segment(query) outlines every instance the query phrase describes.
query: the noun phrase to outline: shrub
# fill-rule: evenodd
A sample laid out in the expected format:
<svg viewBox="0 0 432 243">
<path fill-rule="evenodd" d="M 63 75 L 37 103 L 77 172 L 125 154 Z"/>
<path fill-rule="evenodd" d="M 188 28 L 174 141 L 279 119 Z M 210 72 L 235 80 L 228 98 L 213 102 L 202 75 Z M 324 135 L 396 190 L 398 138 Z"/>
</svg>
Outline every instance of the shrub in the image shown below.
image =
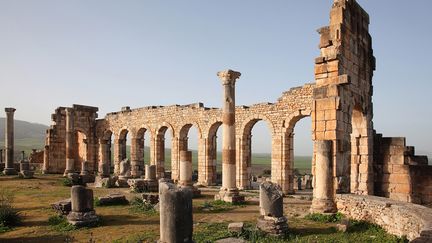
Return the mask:
<svg viewBox="0 0 432 243">
<path fill-rule="evenodd" d="M 7 227 L 14 226 L 19 224 L 21 220 L 20 215 L 18 211 L 12 207 L 13 199 L 14 198 L 12 192 L 5 189 L 1 189 L 0 192 L 0 223 L 3 227 Z"/>
<path fill-rule="evenodd" d="M 69 178 L 62 178 L 61 180 L 61 184 L 64 186 L 71 187 L 73 186 L 73 181 Z"/>
<path fill-rule="evenodd" d="M 141 199 L 137 197 L 134 198 L 134 199 L 130 201 L 130 205 L 132 206 L 131 210 L 135 212 L 147 214 L 145 215 L 152 215 L 157 214 L 157 212 L 154 207 L 155 205 L 145 202 Z"/>
</svg>

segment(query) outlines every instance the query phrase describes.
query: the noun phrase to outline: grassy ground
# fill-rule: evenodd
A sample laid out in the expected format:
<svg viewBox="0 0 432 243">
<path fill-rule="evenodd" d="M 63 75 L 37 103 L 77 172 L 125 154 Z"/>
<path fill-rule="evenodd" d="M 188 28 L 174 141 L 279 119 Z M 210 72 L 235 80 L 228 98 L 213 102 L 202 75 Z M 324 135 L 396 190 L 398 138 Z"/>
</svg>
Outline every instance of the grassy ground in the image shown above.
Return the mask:
<svg viewBox="0 0 432 243">
<path fill-rule="evenodd" d="M 51 209 L 50 203 L 69 197 L 70 188 L 62 186 L 60 182 L 60 176 L 56 175 L 42 176 L 37 174 L 37 179 L 24 180 L 9 176 L 0 176 L 0 188 L 8 188 L 14 192 L 15 196 L 14 206 L 19 209 L 23 218 L 22 225 L 14 228 L 10 231 L 0 234 L 0 242 L 87 242 L 91 239 L 97 242 L 153 242 L 159 238 L 159 217 L 157 213 L 147 214 L 134 209 L 132 205 L 120 206 L 113 206 L 95 207 L 96 212 L 102 219 L 100 226 L 95 228 L 85 228 L 62 232 L 48 224 L 48 219 L 56 213 Z M 284 199 L 284 210 L 289 220 L 290 234 L 284 239 L 265 238 L 256 234 L 253 226 L 259 214 L 257 193 L 250 193 L 246 196 L 248 201 L 246 205 L 237 206 L 221 203 L 214 203 L 213 199 L 218 189 L 207 188 L 203 190 L 203 197 L 193 200 L 194 222 L 194 237 L 197 242 L 210 242 L 230 235 L 226 229 L 227 223 L 242 221 L 248 223 L 249 228 L 245 237 L 256 237 L 254 242 L 391 242 L 399 242 L 397 238 L 388 235 L 378 228 L 369 226 L 355 228 L 352 232 L 346 233 L 337 232 L 334 228 L 334 223 L 315 222 L 304 218 L 310 206 L 310 200 L 291 197 Z M 105 195 L 113 191 L 124 193 L 130 200 L 139 194 L 130 193 L 127 189 L 113 189 L 93 188 L 95 196 Z"/>
</svg>

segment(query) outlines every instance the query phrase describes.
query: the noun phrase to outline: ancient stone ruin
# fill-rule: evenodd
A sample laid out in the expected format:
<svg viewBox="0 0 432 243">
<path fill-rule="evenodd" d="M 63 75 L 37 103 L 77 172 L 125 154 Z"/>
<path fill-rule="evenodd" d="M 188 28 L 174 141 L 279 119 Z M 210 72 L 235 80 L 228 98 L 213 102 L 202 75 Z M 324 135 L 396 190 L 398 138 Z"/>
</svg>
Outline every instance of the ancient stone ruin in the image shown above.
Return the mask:
<svg viewBox="0 0 432 243">
<path fill-rule="evenodd" d="M 159 186 L 159 196 L 160 218 L 160 238 L 159 242 L 163 243 L 178 242 L 192 242 L 193 223 L 192 210 L 192 191 L 187 188 L 178 188 L 175 184 L 161 182 Z"/>
<path fill-rule="evenodd" d="M 70 224 L 75 225 L 80 227 L 85 226 L 93 225 L 98 222 L 98 218 L 95 212 L 93 204 L 94 201 L 93 196 L 93 191 L 83 186 L 77 185 L 76 186 L 72 186 L 71 191 L 71 210 L 67 216 L 67 219 Z"/>
<path fill-rule="evenodd" d="M 280 185 L 284 194 L 294 193 L 293 155 L 294 127 L 299 120 L 310 115 L 312 119 L 312 140 L 317 144 L 321 141 L 331 141 L 331 150 L 326 158 L 330 165 L 323 168 L 318 144 L 314 148 L 312 167 L 314 195 L 321 194 L 321 199 L 328 198 L 328 203 L 314 203 L 314 210 L 324 212 L 334 210 L 334 193 L 350 193 L 364 195 L 377 195 L 408 202 L 427 204 L 432 202 L 432 194 L 427 186 L 432 180 L 426 156 L 415 156 L 413 147 L 406 146 L 404 138 L 386 138 L 376 132 L 373 127 L 372 78 L 375 65 L 370 35 L 368 31 L 369 16 L 355 1 L 339 0 L 334 2 L 330 15 L 330 24 L 319 29 L 320 39 L 320 54 L 315 60 L 315 82 L 286 91 L 275 103 L 264 103 L 246 106 L 235 106 L 235 83 L 241 73 L 229 70 L 217 73 L 223 85 L 223 109 L 207 108 L 201 103 L 188 105 L 154 106 L 133 109 L 126 107 L 120 111 L 107 114 L 104 118 L 98 119 L 98 108 L 80 105 L 69 107 L 59 107 L 52 116 L 53 124 L 47 133 L 44 166 L 45 171 L 51 173 L 67 173 L 79 171 L 82 161 L 89 161 L 89 170 L 107 176 L 110 164 L 114 165 L 114 173 L 120 176 L 121 162 L 126 159 L 126 138 L 129 134 L 131 144 L 130 177 L 139 177 L 144 171 L 144 142 L 150 147 L 150 164 L 156 166 L 156 178 L 165 177 L 164 159 L 165 135 L 167 131 L 172 132 L 171 151 L 171 180 L 179 183 L 182 172 L 180 155 L 188 150 L 188 131 L 193 125 L 198 131 L 198 184 L 203 185 L 214 185 L 216 181 L 216 133 L 221 124 L 223 131 L 222 187 L 218 197 L 228 201 L 242 198 L 237 191 L 251 188 L 251 130 L 256 122 L 262 120 L 268 124 L 272 138 L 271 181 Z M 145 132 L 150 134 L 150 141 L 143 141 Z M 110 153 L 115 154 L 112 162 Z M 114 143 L 111 151 L 111 137 Z"/>
<path fill-rule="evenodd" d="M 375 64 L 369 27 L 369 16 L 355 0 L 334 0 L 330 15 L 330 24 L 319 29 L 320 41 L 319 46 L 320 54 L 314 61 L 315 80 L 300 87 L 296 87 L 282 93 L 281 97 L 275 102 L 236 106 L 235 99 L 235 84 L 241 75 L 239 71 L 227 70 L 216 73 L 222 83 L 223 108 L 206 107 L 201 103 L 187 105 L 151 106 L 133 109 L 127 107 L 98 119 L 98 108 L 76 104 L 71 107 L 58 107 L 52 115 L 52 124 L 47 133 L 43 157 L 43 173 L 61 173 L 72 178 L 79 173 L 84 176 L 97 174 L 96 184 L 113 184 L 110 174 L 114 173 L 118 183 L 127 186 L 127 180 L 139 178 L 145 173 L 144 181 L 152 185 L 169 174 L 164 168 L 165 134 L 171 132 L 171 163 L 170 180 L 186 187 L 191 187 L 191 172 L 188 138 L 189 129 L 193 126 L 198 129 L 198 185 L 207 186 L 216 184 L 217 131 L 221 126 L 223 130 L 222 157 L 222 184 L 216 198 L 231 202 L 243 201 L 240 191 L 251 188 L 251 129 L 260 119 L 266 122 L 270 130 L 272 142 L 271 161 L 271 183 L 280 186 L 283 195 L 294 193 L 294 155 L 293 144 L 295 137 L 293 132 L 297 122 L 305 117 L 311 117 L 314 148 L 312 163 L 312 176 L 306 187 L 313 188 L 312 212 L 331 213 L 339 210 L 361 218 L 362 212 L 373 211 L 366 203 L 357 211 L 352 211 L 350 204 L 368 202 L 377 204 L 382 211 L 397 211 L 396 207 L 388 207 L 380 201 L 390 199 L 392 205 L 413 205 L 415 214 L 421 210 L 415 204 L 432 204 L 432 166 L 428 165 L 428 157 L 415 155 L 415 147 L 407 146 L 405 138 L 384 137 L 373 128 L 372 80 Z M 88 203 L 93 197 L 88 189 L 80 187 L 72 187 L 72 211 L 68 216 L 71 222 L 79 222 L 84 218 L 94 219 L 93 206 Z M 4 157 L 5 164 L 4 175 L 16 174 L 13 158 L 13 122 L 14 108 L 6 108 L 7 121 Z M 187 190 L 173 189 L 172 185 L 162 183 L 161 208 L 165 199 L 175 204 L 186 199 Z M 173 230 L 177 227 L 161 213 L 161 225 Z M 144 160 L 144 143 L 150 147 L 150 160 L 146 166 Z M 410 239 L 425 237 L 423 231 L 408 232 Z M 130 162 L 126 155 L 127 136 L 131 145 Z M 167 235 L 161 231 L 161 241 L 181 236 Z M 429 223 L 420 225 L 417 229 L 429 230 Z M 188 228 L 182 239 L 192 239 Z M 143 141 L 146 132 L 150 137 L 149 141 Z M 382 219 L 376 223 L 383 224 L 389 220 Z M 27 164 L 22 164 L 22 170 L 27 171 Z"/>
<path fill-rule="evenodd" d="M 281 189 L 279 185 L 269 182 L 265 182 L 260 185 L 260 212 L 261 216 L 257 219 L 257 228 L 263 231 L 275 236 L 284 235 L 288 230 L 287 218 L 284 216 L 283 209 L 283 194 Z"/>
</svg>

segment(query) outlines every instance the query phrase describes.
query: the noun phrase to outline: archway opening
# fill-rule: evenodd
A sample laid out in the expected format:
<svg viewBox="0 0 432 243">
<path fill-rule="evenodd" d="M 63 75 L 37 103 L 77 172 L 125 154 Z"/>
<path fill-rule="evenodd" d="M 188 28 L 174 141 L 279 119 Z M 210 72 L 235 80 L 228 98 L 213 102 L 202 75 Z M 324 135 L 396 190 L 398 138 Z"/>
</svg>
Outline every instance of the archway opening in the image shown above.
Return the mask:
<svg viewBox="0 0 432 243">
<path fill-rule="evenodd" d="M 239 187 L 242 189 L 258 189 L 260 183 L 267 180 L 271 180 L 272 167 L 271 162 L 272 161 L 271 157 L 271 141 L 272 141 L 270 129 L 267 122 L 264 122 L 260 119 L 254 119 L 247 123 L 244 129 L 242 139 L 240 150 L 240 163 L 239 167 L 240 179 L 240 183 Z"/>
<path fill-rule="evenodd" d="M 351 193 L 362 194 L 368 194 L 370 180 L 369 176 L 371 176 L 370 170 L 369 165 L 370 166 L 372 156 L 371 139 L 368 134 L 368 123 L 367 118 L 362 109 L 360 105 L 356 105 L 352 111 L 351 124 L 352 131 L 350 140 L 351 140 L 351 158 L 350 168 L 347 168 L 348 172 L 346 174 L 351 176 L 349 178 L 345 178 L 339 179 L 341 184 L 340 187 L 346 187 L 350 188 Z M 345 185 L 349 183 L 349 186 Z"/>
<path fill-rule="evenodd" d="M 98 173 L 102 173 L 103 168 L 101 167 L 106 163 L 109 168 L 109 173 L 113 173 L 113 149 L 112 144 L 113 146 L 113 140 L 112 131 L 108 130 L 104 132 L 102 137 L 99 141 L 99 157 L 98 161 L 99 161 L 98 169 Z"/>
<path fill-rule="evenodd" d="M 191 161 L 192 163 L 192 179 L 193 183 L 198 181 L 199 173 L 200 166 L 198 165 L 199 161 L 200 161 L 198 157 L 199 155 L 199 151 L 198 142 L 199 134 L 198 130 L 195 125 L 190 124 L 186 124 L 180 129 L 179 146 L 179 152 L 182 151 L 190 151 L 192 155 Z M 179 173 L 180 171 L 180 165 L 179 163 Z"/>
<path fill-rule="evenodd" d="M 311 135 L 312 127 L 312 122 L 310 116 L 306 117 L 300 117 L 295 123 L 294 127 L 293 132 L 290 137 L 290 161 L 293 161 L 294 186 L 294 190 L 312 190 L 312 167 L 313 145 Z"/>
<path fill-rule="evenodd" d="M 79 171 L 81 170 L 81 166 L 83 161 L 87 161 L 87 149 L 88 151 L 87 144 L 87 137 L 83 131 L 77 130 L 75 133 L 75 145 L 74 164 L 74 169 L 75 171 Z"/>
<path fill-rule="evenodd" d="M 208 148 L 207 152 L 208 154 L 206 159 L 205 172 L 204 176 L 206 177 L 206 183 L 209 185 L 222 185 L 222 151 L 222 122 L 217 122 L 210 126 L 208 137 Z"/>
<path fill-rule="evenodd" d="M 158 178 L 171 178 L 171 153 L 172 133 L 173 133 L 172 129 L 167 126 L 161 126 L 157 131 L 155 140 L 154 149 L 151 149 L 153 154 L 154 161 L 153 161 L 156 166 L 156 173 Z"/>
</svg>

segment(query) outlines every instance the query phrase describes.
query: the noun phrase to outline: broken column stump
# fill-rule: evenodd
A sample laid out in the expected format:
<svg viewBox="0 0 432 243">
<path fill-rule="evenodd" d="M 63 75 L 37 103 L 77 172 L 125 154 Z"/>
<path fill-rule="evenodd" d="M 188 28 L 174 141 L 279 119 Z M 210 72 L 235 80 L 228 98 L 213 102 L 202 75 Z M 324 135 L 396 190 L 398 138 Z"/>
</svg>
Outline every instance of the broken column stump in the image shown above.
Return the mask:
<svg viewBox="0 0 432 243">
<path fill-rule="evenodd" d="M 145 191 L 150 192 L 158 192 L 158 181 L 156 177 L 156 166 L 154 165 L 145 165 L 145 179 L 144 177 L 145 185 Z"/>
<path fill-rule="evenodd" d="M 283 193 L 279 185 L 275 184 L 271 182 L 263 182 L 260 186 L 260 212 L 261 216 L 259 217 L 257 223 L 257 227 L 262 231 L 267 233 L 271 235 L 277 236 L 285 234 L 288 230 L 287 218 L 283 214 Z"/>
<path fill-rule="evenodd" d="M 159 186 L 160 226 L 160 238 L 159 242 L 163 243 L 186 242 L 193 242 L 192 237 L 193 228 L 192 205 L 192 191 L 187 188 L 180 188 L 171 183 L 162 182 Z"/>
<path fill-rule="evenodd" d="M 130 163 L 128 159 L 126 159 L 120 162 L 120 171 L 117 182 L 116 181 L 116 186 L 121 187 L 129 187 L 128 183 L 127 182 L 131 177 L 131 170 Z"/>
<path fill-rule="evenodd" d="M 98 218 L 93 207 L 93 191 L 83 186 L 78 185 L 71 188 L 71 207 L 72 211 L 68 214 L 67 219 L 70 224 L 80 227 L 83 226 L 91 226 L 98 222 Z"/>
<path fill-rule="evenodd" d="M 190 151 L 180 151 L 180 179 L 179 183 L 182 188 L 189 188 L 193 193 L 193 197 L 198 197 L 201 195 L 201 191 L 196 187 L 193 185 L 192 176 L 192 152 Z"/>
</svg>

